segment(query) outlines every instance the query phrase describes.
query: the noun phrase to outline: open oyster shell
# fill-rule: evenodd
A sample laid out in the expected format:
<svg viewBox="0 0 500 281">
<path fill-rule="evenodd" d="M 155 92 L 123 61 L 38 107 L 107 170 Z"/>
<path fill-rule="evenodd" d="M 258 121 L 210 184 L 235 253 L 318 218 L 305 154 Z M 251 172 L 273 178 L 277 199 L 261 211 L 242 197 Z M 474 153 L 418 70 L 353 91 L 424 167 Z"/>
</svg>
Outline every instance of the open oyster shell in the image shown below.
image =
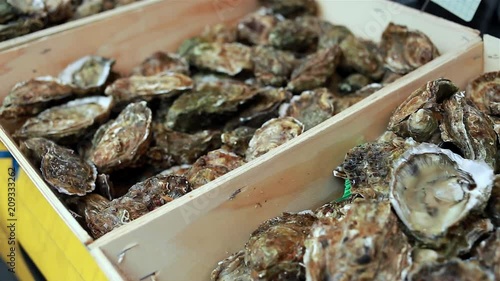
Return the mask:
<svg viewBox="0 0 500 281">
<path fill-rule="evenodd" d="M 97 56 L 85 56 L 69 64 L 59 75 L 59 79 L 65 84 L 70 85 L 79 91 L 84 93 L 95 92 L 102 88 L 109 79 L 115 60 Z"/>
<path fill-rule="evenodd" d="M 92 148 L 88 158 L 97 166 L 99 172 L 104 173 L 119 169 L 135 162 L 146 152 L 150 142 L 152 114 L 145 101 L 135 103 L 131 103 L 119 114 L 117 118 L 106 123 L 97 130 L 92 141 Z"/>
<path fill-rule="evenodd" d="M 111 97 L 94 96 L 71 101 L 63 105 L 50 108 L 42 112 L 36 116 L 29 119 L 23 124 L 21 128 L 16 131 L 14 135 L 17 138 L 42 137 L 56 141 L 65 142 L 62 140 L 76 140 L 76 138 L 85 134 L 90 127 L 98 125 L 106 120 L 109 116 L 113 102 Z"/>
<path fill-rule="evenodd" d="M 168 53 L 157 51 L 147 58 L 138 66 L 133 69 L 132 74 L 139 76 L 153 76 L 158 74 L 171 72 L 189 75 L 190 73 L 189 65 L 186 59 L 174 53 Z"/>
<path fill-rule="evenodd" d="M 441 246 L 445 242 L 439 238 L 446 234 L 449 228 L 459 223 L 473 211 L 482 211 L 490 195 L 493 183 L 493 170 L 484 162 L 464 159 L 448 150 L 442 149 L 432 144 L 425 143 L 410 148 L 393 163 L 393 171 L 390 183 L 390 201 L 397 215 L 408 229 L 413 237 L 426 244 L 436 246 Z"/>
</svg>

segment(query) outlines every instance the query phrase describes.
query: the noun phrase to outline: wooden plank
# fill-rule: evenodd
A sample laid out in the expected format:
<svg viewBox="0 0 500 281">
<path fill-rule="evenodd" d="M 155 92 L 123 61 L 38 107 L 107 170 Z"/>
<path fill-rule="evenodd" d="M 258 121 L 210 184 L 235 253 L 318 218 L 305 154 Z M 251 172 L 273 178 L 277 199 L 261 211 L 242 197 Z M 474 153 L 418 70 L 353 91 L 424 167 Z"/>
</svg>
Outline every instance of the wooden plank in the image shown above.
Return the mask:
<svg viewBox="0 0 500 281">
<path fill-rule="evenodd" d="M 485 47 L 484 58 L 484 72 L 499 71 L 500 69 L 500 39 L 492 36 L 490 35 L 484 35 L 484 43 Z"/>
</svg>

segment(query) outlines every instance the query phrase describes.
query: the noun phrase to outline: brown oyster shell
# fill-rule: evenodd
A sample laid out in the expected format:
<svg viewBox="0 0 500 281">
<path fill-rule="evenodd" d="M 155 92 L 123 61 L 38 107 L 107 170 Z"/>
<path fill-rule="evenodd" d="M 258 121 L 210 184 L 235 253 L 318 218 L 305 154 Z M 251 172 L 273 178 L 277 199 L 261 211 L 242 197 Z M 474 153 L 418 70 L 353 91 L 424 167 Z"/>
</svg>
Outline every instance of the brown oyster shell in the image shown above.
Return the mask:
<svg viewBox="0 0 500 281">
<path fill-rule="evenodd" d="M 236 41 L 237 37 L 237 31 L 235 27 L 225 24 L 218 23 L 214 25 L 205 27 L 200 36 L 205 42 L 224 43 L 232 43 Z"/>
<path fill-rule="evenodd" d="M 99 193 L 103 196 L 109 200 L 112 200 L 118 196 L 115 196 L 115 195 L 113 183 L 111 182 L 110 177 L 108 174 L 98 174 L 96 181 L 96 186 Z"/>
<path fill-rule="evenodd" d="M 140 100 L 144 100 L 149 101 L 156 97 L 167 98 L 178 95 L 183 91 L 192 89 L 194 85 L 191 78 L 183 74 L 179 73 L 168 72 L 153 76 L 132 76 L 118 79 L 106 88 L 105 94 L 114 98 L 115 102 L 120 103 L 125 103 Z"/>
<path fill-rule="evenodd" d="M 268 40 L 270 46 L 277 49 L 291 51 L 300 53 L 309 51 L 315 47 L 317 43 L 318 37 L 317 31 L 312 26 L 308 26 L 307 23 L 299 20 L 287 20 L 279 21 L 272 29 L 269 33 Z"/>
<path fill-rule="evenodd" d="M 493 275 L 495 280 L 500 280 L 500 228 L 496 228 L 496 229 L 490 236 L 490 237 L 480 243 L 476 249 L 474 255 L 482 266 L 490 271 Z"/>
<path fill-rule="evenodd" d="M 365 86 L 354 93 L 346 95 L 340 95 L 336 94 L 333 100 L 334 108 L 335 110 L 334 115 L 339 113 L 345 110 L 355 104 L 359 102 L 381 89 L 382 89 L 382 85 L 377 83 L 373 83 Z"/>
<path fill-rule="evenodd" d="M 437 48 L 425 34 L 419 31 L 414 30 L 410 30 L 405 26 L 389 23 L 382 35 L 381 45 L 384 50 L 385 56 L 385 66 L 395 73 L 404 74 L 408 73 L 418 68 L 431 61 L 435 58 L 439 56 L 439 52 Z"/>
<path fill-rule="evenodd" d="M 85 56 L 69 64 L 59 75 L 59 79 L 64 83 L 72 86 L 80 92 L 86 93 L 98 91 L 104 86 L 111 74 L 115 61 L 116 60 L 98 56 Z"/>
<path fill-rule="evenodd" d="M 273 118 L 266 122 L 258 129 L 257 129 L 249 143 L 249 146 L 246 152 L 246 161 L 250 161 L 260 156 L 285 143 L 303 133 L 304 129 L 304 125 L 299 121 L 292 117 L 282 117 L 280 118 Z"/>
<path fill-rule="evenodd" d="M 444 262 L 426 263 L 422 265 L 408 274 L 407 281 L 434 281 L 451 280 L 474 281 L 494 281 L 493 277 L 482 269 L 476 261 L 465 261 L 455 258 Z"/>
<path fill-rule="evenodd" d="M 249 268 L 245 264 L 244 258 L 246 253 L 243 250 L 238 252 L 219 262 L 216 268 L 212 271 L 211 276 L 211 281 L 254 281 L 251 277 Z"/>
<path fill-rule="evenodd" d="M 497 228 L 500 227 L 500 175 L 496 174 L 498 175 L 495 175 L 494 185 L 492 189 L 491 194 L 486 207 L 485 211 L 487 215 L 491 220 L 492 222 Z"/>
<path fill-rule="evenodd" d="M 290 264 L 297 264 L 302 262 L 302 258 L 305 250 L 304 241 L 309 233 L 309 229 L 316 220 L 315 216 L 309 213 L 300 213 L 296 214 L 284 213 L 281 216 L 270 219 L 262 223 L 251 235 L 245 246 L 245 262 L 252 272 L 252 276 L 262 278 L 268 278 L 270 274 L 276 275 L 280 273 L 272 271 L 284 271 L 278 268 L 282 266 L 290 268 Z M 268 280 L 276 280 L 271 278 Z"/>
<path fill-rule="evenodd" d="M 223 146 L 222 146 L 225 150 L 230 151 L 240 156 L 244 157 L 248 146 L 249 142 L 253 136 L 256 130 L 255 128 L 241 126 L 231 131 L 225 132 L 221 134 L 221 139 Z"/>
<path fill-rule="evenodd" d="M 374 80 L 380 80 L 384 73 L 383 66 L 376 51 L 371 48 L 369 42 L 365 42 L 353 35 L 349 35 L 341 41 L 339 45 L 343 55 L 339 65 L 340 68 L 350 72 L 356 72 L 364 75 Z"/>
<path fill-rule="evenodd" d="M 323 220 L 312 226 L 310 238 L 306 241 L 306 251 L 304 257 L 304 261 L 306 268 L 307 280 L 404 280 L 406 269 L 411 265 L 410 252 L 411 248 L 405 235 L 400 229 L 397 217 L 392 213 L 390 204 L 386 202 L 377 202 L 366 201 L 353 203 L 350 207 L 345 218 L 339 221 L 335 220 Z"/>
<path fill-rule="evenodd" d="M 254 66 L 254 72 L 258 82 L 263 85 L 273 86 L 278 87 L 286 85 L 296 64 L 296 59 L 293 53 L 274 49 L 270 47 L 262 46 L 256 46 L 253 50 L 252 55 L 252 59 Z"/>
<path fill-rule="evenodd" d="M 137 161 L 143 153 L 145 153 L 149 145 L 151 138 L 150 138 L 152 114 L 145 101 L 135 103 L 131 103 L 119 114 L 117 118 L 106 123 L 97 130 L 92 141 L 92 150 L 89 156 L 89 160 L 93 162 L 101 173 L 105 173 L 125 167 Z"/>
<path fill-rule="evenodd" d="M 252 45 L 268 45 L 268 37 L 270 32 L 278 22 L 280 19 L 276 15 L 270 14 L 269 10 L 263 9 L 259 9 L 258 11 L 248 15 L 241 20 L 237 25 L 238 39 L 243 42 L 246 42 Z"/>
<path fill-rule="evenodd" d="M 281 113 L 281 117 L 289 116 L 294 118 L 301 122 L 304 126 L 304 131 L 308 130 L 328 119 L 334 115 L 334 96 L 325 88 L 320 88 L 312 91 L 305 91 L 301 94 L 292 98 L 289 104 L 285 105 L 280 109 Z"/>
<path fill-rule="evenodd" d="M 16 20 L 8 22 L 8 23 L 0 25 L 0 41 L 4 41 L 21 36 L 43 29 L 46 25 L 43 19 L 38 17 L 34 17 L 30 18 L 23 17 Z"/>
<path fill-rule="evenodd" d="M 331 48 L 318 50 L 317 52 L 308 56 L 293 70 L 290 81 L 286 87 L 295 93 L 296 93 L 321 87 L 326 85 L 327 80 L 334 74 L 337 64 L 340 58 L 340 49 L 336 46 Z"/>
<path fill-rule="evenodd" d="M 189 54 L 188 58 L 190 63 L 191 64 L 201 69 L 205 69 L 233 76 L 245 70 L 253 70 L 253 65 L 251 57 L 251 48 L 245 45 L 238 43 L 200 43 L 193 47 Z"/>
<path fill-rule="evenodd" d="M 334 46 L 338 45 L 345 39 L 350 36 L 355 36 L 347 27 L 340 25 L 334 25 L 328 22 L 320 22 L 320 28 L 321 32 L 319 34 L 318 48 L 321 49 L 326 48 L 330 48 Z"/>
<path fill-rule="evenodd" d="M 370 84 L 371 80 L 367 77 L 363 75 L 358 73 L 354 73 L 345 78 L 338 86 L 340 92 L 343 93 L 350 93 L 355 92 Z"/>
<path fill-rule="evenodd" d="M 178 54 L 162 52 L 163 51 L 157 51 L 147 58 L 139 65 L 134 68 L 131 75 L 146 76 L 152 76 L 157 75 L 163 73 L 173 72 L 182 74 L 189 75 L 190 73 L 189 65 L 186 59 L 178 55 Z"/>
<path fill-rule="evenodd" d="M 2 118 L 11 119 L 36 115 L 48 107 L 52 101 L 57 101 L 69 97 L 73 94 L 73 88 L 67 85 L 65 85 L 59 80 L 49 76 L 42 77 L 39 77 L 22 82 L 16 84 L 5 98 L 0 109 L 0 115 Z"/>
<path fill-rule="evenodd" d="M 500 99 L 498 94 L 500 91 L 500 70 L 495 72 L 490 72 L 483 74 L 479 76 L 473 80 L 467 85 L 466 92 L 466 96 L 484 113 L 497 116 L 500 115 Z"/>
<path fill-rule="evenodd" d="M 441 132 L 441 138 L 445 141 L 451 142 L 458 146 L 466 158 L 474 160 L 485 160 L 491 167 L 496 168 L 497 141 L 498 141 L 496 132 L 494 131 L 493 124 L 486 114 L 482 112 L 469 100 L 465 96 L 464 92 L 458 92 L 443 103 L 444 119 L 440 126 Z"/>
<path fill-rule="evenodd" d="M 69 139 L 73 140 L 80 136 L 84 135 L 88 129 L 105 121 L 109 116 L 113 102 L 111 97 L 94 96 L 85 98 L 77 99 L 60 106 L 52 107 L 40 113 L 36 116 L 28 119 L 13 135 L 17 138 L 41 137 L 56 141 L 65 142 L 62 140 Z"/>
<path fill-rule="evenodd" d="M 291 18 L 303 15 L 308 15 L 317 16 L 319 9 L 315 0 L 289 0 L 285 1 L 277 0 L 259 0 L 259 3 L 273 12 L 273 13 L 282 15 L 288 18 Z"/>
</svg>

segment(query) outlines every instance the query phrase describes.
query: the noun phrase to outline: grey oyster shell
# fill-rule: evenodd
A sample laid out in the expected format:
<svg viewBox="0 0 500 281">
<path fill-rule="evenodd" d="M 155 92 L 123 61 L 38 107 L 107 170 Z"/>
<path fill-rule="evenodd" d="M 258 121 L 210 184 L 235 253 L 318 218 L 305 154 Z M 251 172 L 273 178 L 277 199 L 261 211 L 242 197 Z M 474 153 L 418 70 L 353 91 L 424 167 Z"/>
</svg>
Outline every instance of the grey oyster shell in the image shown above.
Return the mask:
<svg viewBox="0 0 500 281">
<path fill-rule="evenodd" d="M 193 47 L 187 58 L 191 64 L 199 68 L 213 71 L 233 76 L 245 70 L 253 70 L 252 55 L 251 47 L 238 43 L 202 43 Z"/>
</svg>

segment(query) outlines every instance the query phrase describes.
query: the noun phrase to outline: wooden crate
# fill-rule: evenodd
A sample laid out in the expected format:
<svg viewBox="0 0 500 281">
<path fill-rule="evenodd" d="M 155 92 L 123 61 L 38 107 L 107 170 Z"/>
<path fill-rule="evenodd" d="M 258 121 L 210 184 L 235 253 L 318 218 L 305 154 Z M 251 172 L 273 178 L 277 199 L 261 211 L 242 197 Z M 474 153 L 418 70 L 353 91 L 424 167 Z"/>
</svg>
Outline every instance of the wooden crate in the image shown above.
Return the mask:
<svg viewBox="0 0 500 281">
<path fill-rule="evenodd" d="M 391 21 L 424 31 L 438 47 L 442 55 L 438 58 L 386 87 L 359 103 L 275 150 L 140 218 L 94 241 L 73 218 L 39 176 L 35 169 L 19 151 L 5 126 L 1 128 L 0 139 L 14 156 L 34 185 L 27 184 L 20 189 L 19 204 L 25 210 L 19 223 L 30 222 L 30 232 L 21 229 L 18 237 L 47 278 L 57 280 L 149 280 L 145 277 L 155 276 L 157 280 L 206 280 L 217 261 L 242 247 L 251 231 L 261 222 L 284 211 L 296 211 L 315 207 L 340 195 L 340 187 L 331 175 L 332 169 L 341 162 L 346 151 L 355 144 L 374 138 L 381 132 L 392 110 L 422 83 L 440 76 L 446 76 L 463 84 L 483 70 L 483 44 L 478 32 L 385 0 L 357 1 L 321 0 L 320 4 L 324 18 L 336 23 L 348 26 L 356 35 L 378 41 L 386 25 Z M 69 63 L 85 55 L 95 54 L 116 59 L 116 70 L 126 72 L 157 50 L 173 51 L 182 40 L 199 32 L 207 25 L 222 22 L 234 22 L 257 7 L 256 0 L 172 0 L 157 1 L 60 33 L 0 52 L 1 75 L 3 79 L 0 87 L 2 99 L 16 82 L 43 75 L 56 75 Z M 36 235 L 45 241 L 43 249 L 31 235 Z M 66 276 L 57 275 L 64 265 Z M 57 257 L 56 263 L 46 257 Z M 71 47 L 74 42 L 78 42 L 78 47 Z"/>
</svg>

